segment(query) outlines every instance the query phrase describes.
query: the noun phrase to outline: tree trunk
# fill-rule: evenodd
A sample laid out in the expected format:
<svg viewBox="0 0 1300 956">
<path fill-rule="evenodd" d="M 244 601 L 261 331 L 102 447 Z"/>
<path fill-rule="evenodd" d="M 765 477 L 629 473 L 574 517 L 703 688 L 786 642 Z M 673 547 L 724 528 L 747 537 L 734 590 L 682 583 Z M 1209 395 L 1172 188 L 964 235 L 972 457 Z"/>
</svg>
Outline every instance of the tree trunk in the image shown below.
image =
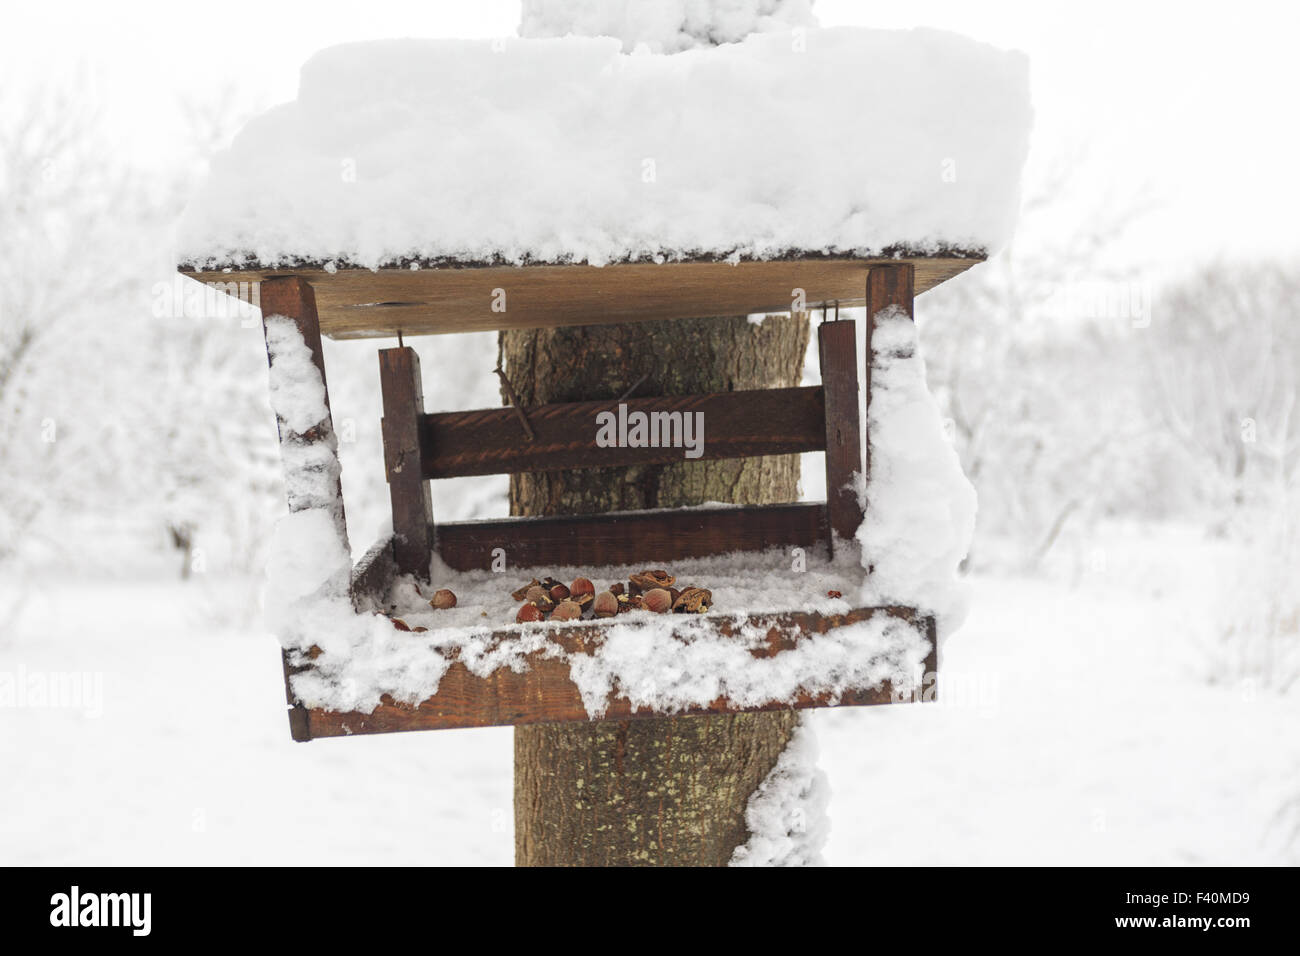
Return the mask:
<svg viewBox="0 0 1300 956">
<path fill-rule="evenodd" d="M 727 865 L 735 848 L 747 840 L 744 812 L 751 794 L 769 773 L 792 733 L 797 715 L 789 712 L 520 726 L 515 729 L 515 810 L 516 862 L 520 865 Z M 807 315 L 769 317 L 762 325 L 750 324 L 745 316 L 506 332 L 500 340 L 506 369 L 523 405 L 619 398 L 635 385 L 636 397 L 798 386 L 809 334 Z M 519 474 L 511 477 L 511 511 L 521 515 L 591 513 L 700 504 L 710 500 L 753 505 L 796 500 L 800 458 L 792 455 L 629 468 Z"/>
</svg>

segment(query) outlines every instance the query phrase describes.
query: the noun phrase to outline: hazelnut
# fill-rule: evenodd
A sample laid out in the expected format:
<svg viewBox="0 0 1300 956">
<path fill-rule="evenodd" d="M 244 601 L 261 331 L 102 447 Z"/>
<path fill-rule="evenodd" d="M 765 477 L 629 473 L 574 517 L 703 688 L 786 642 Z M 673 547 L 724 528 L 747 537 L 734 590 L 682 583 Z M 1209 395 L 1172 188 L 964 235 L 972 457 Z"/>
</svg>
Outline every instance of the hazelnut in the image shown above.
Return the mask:
<svg viewBox="0 0 1300 956">
<path fill-rule="evenodd" d="M 522 623 L 540 621 L 543 617 L 541 609 L 535 604 L 530 602 L 522 604 L 517 614 L 516 623 Z"/>
<path fill-rule="evenodd" d="M 448 609 L 456 606 L 457 602 L 456 594 L 449 589 L 438 589 L 428 603 L 436 609 Z"/>
<path fill-rule="evenodd" d="M 561 583 L 557 583 L 550 588 L 549 593 L 550 598 L 557 603 L 565 600 L 570 597 L 570 589 Z"/>
<path fill-rule="evenodd" d="M 594 596 L 595 592 L 593 583 L 588 578 L 578 577 L 573 582 L 570 588 L 570 596 L 576 598 L 582 595 L 587 594 Z"/>
<path fill-rule="evenodd" d="M 619 602 L 616 596 L 610 591 L 605 591 L 596 595 L 593 600 L 592 607 L 593 614 L 599 618 L 606 618 L 614 616 L 619 611 Z"/>
<path fill-rule="evenodd" d="M 574 601 L 566 600 L 558 604 L 555 610 L 552 614 L 550 620 L 555 621 L 566 621 L 579 620 L 582 615 L 582 607 Z"/>
<path fill-rule="evenodd" d="M 662 588 L 652 588 L 643 594 L 642 603 L 644 608 L 654 613 L 664 613 L 670 610 L 673 602 L 670 592 Z"/>
</svg>

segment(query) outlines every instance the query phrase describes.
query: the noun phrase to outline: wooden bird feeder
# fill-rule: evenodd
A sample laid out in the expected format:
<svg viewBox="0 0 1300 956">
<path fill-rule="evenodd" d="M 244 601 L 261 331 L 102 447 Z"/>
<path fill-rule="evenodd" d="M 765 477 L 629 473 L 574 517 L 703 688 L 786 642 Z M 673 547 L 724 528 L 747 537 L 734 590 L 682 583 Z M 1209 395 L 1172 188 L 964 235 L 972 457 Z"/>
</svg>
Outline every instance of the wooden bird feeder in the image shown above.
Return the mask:
<svg viewBox="0 0 1300 956">
<path fill-rule="evenodd" d="M 530 517 L 434 525 L 430 489 L 431 479 L 561 469 L 659 464 L 682 460 L 681 448 L 597 447 L 595 416 L 618 402 L 585 402 L 525 408 L 535 438 L 523 442 L 516 410 L 507 408 L 425 414 L 417 352 L 409 346 L 379 350 L 385 456 L 395 534 L 375 545 L 352 571 L 351 590 L 356 606 L 383 606 L 397 574 L 427 577 L 433 554 L 454 571 L 487 570 L 503 541 L 510 545 L 512 580 L 561 566 L 664 565 L 683 559 L 775 548 L 832 548 L 836 537 L 851 538 L 866 516 L 852 487 L 854 475 L 870 468 L 861 447 L 855 322 L 835 319 L 818 325 L 821 386 L 625 400 L 631 411 L 705 411 L 713 437 L 703 447 L 704 460 L 824 451 L 828 501 L 571 517 Z M 873 316 L 892 306 L 912 315 L 914 296 L 967 269 L 983 256 L 960 254 L 883 259 L 800 257 L 748 262 L 688 261 L 662 264 L 450 267 L 330 268 L 185 270 L 195 278 L 230 292 L 241 283 L 257 282 L 263 316 L 284 316 L 296 323 L 324 379 L 321 335 L 344 339 L 591 324 L 789 311 L 793 289 L 803 289 L 807 304 L 866 305 L 865 346 L 870 356 Z M 295 697 L 290 678 L 315 666 L 309 657 L 284 659 L 290 726 L 294 740 L 412 730 L 590 720 L 565 660 L 533 652 L 522 672 L 503 667 L 482 678 L 454 660 L 431 695 L 415 706 L 386 698 L 372 713 L 307 708 Z M 816 634 L 885 614 L 913 628 L 929 642 L 926 675 L 938 673 L 934 620 L 906 607 L 862 607 L 840 614 L 754 610 L 747 623 L 766 629 L 766 643 L 750 651 L 757 657 L 781 655 Z M 795 699 L 742 707 L 724 698 L 679 713 L 710 713 L 884 703 L 913 698 L 887 682 L 837 695 L 799 693 Z M 552 625 L 546 635 L 569 655 L 587 653 L 601 644 L 609 623 L 587 621 Z M 602 719 L 657 716 L 613 696 Z M 342 497 L 333 502 L 290 502 L 290 510 L 327 506 L 346 542 Z M 739 626 L 736 614 L 701 617 L 725 637 Z M 281 443 L 326 439 L 333 423 L 327 417 L 312 435 L 281 435 Z M 509 311 L 491 310 L 497 289 L 509 290 Z M 509 641 L 520 634 L 520 627 L 502 627 L 493 640 Z"/>
</svg>

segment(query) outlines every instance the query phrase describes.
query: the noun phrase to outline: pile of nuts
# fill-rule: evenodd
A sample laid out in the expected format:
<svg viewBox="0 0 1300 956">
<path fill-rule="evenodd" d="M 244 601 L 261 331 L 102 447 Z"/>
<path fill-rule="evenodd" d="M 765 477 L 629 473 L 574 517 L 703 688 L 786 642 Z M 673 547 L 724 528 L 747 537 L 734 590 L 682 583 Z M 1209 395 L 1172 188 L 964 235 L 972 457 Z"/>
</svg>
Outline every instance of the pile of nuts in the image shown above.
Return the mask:
<svg viewBox="0 0 1300 956">
<path fill-rule="evenodd" d="M 598 594 L 590 579 L 579 577 L 569 587 L 550 576 L 540 581 L 535 578 L 512 593 L 514 600 L 523 602 L 516 616 L 517 624 L 546 620 L 561 622 L 595 618 L 608 618 L 638 609 L 656 613 L 706 613 L 711 607 L 713 594 L 708 590 L 696 587 L 676 588 L 676 578 L 663 570 L 646 570 L 630 576 L 626 587 L 619 581 Z"/>
</svg>

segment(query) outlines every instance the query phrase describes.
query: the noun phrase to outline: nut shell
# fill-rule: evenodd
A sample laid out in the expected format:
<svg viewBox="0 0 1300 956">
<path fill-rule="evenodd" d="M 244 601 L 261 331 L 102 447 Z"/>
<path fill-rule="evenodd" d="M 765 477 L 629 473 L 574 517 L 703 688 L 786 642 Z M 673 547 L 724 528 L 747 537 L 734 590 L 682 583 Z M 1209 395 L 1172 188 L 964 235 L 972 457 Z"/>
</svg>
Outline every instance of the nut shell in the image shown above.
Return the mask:
<svg viewBox="0 0 1300 956">
<path fill-rule="evenodd" d="M 657 588 L 669 589 L 675 582 L 676 578 L 663 569 L 648 569 L 630 576 L 629 582 L 633 589 L 643 592 Z"/>
<path fill-rule="evenodd" d="M 683 590 L 673 605 L 673 610 L 686 613 L 706 613 L 712 605 L 712 596 L 710 590 L 694 587 L 688 587 Z"/>
<path fill-rule="evenodd" d="M 453 591 L 444 588 L 436 591 L 429 603 L 434 609 L 448 609 L 456 606 L 457 602 L 457 598 Z"/>
<path fill-rule="evenodd" d="M 512 593 L 512 598 L 517 601 L 521 601 L 525 600 L 529 590 L 534 587 L 539 586 L 540 583 L 535 577 L 529 582 L 513 592 Z"/>
</svg>

